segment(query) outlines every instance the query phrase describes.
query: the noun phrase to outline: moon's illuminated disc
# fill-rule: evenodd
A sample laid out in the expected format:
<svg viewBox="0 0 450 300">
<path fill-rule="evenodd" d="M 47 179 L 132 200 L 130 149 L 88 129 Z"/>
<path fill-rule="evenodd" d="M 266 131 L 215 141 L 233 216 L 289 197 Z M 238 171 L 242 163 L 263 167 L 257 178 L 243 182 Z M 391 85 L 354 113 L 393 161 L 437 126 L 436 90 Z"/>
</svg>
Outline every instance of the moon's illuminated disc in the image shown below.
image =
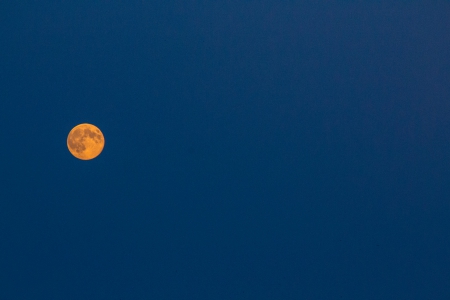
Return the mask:
<svg viewBox="0 0 450 300">
<path fill-rule="evenodd" d="M 102 151 L 104 147 L 105 140 L 103 135 L 99 128 L 91 124 L 84 123 L 76 126 L 71 130 L 67 138 L 67 144 L 68 148 L 72 155 L 79 159 L 84 160 L 89 160 L 94 158 L 98 156 Z"/>
</svg>

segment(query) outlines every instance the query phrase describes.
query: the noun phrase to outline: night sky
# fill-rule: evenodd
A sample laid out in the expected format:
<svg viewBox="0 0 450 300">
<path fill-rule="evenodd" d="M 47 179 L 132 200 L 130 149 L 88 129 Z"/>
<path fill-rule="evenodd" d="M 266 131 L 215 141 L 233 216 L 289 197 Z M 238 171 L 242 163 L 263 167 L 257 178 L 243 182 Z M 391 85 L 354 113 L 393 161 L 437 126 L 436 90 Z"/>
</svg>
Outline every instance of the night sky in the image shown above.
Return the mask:
<svg viewBox="0 0 450 300">
<path fill-rule="evenodd" d="M 0 2 L 0 224 L 0 299 L 450 299 L 450 3 L 446 1 L 150 1 L 146 0 L 30 1 Z M 102 130 L 106 143 L 103 152 L 92 161 L 77 160 L 66 148 L 68 132 L 79 123 L 92 123 Z"/>
</svg>

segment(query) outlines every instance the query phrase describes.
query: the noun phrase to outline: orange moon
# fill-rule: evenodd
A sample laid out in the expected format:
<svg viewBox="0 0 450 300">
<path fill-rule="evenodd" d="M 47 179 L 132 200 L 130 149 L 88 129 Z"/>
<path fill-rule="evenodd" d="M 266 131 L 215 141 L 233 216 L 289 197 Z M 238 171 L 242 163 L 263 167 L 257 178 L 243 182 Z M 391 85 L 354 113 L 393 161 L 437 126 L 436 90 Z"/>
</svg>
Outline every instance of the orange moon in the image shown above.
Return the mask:
<svg viewBox="0 0 450 300">
<path fill-rule="evenodd" d="M 84 160 L 90 160 L 97 157 L 102 151 L 104 147 L 105 141 L 104 137 L 102 133 L 99 128 L 91 124 L 84 123 L 76 126 L 71 130 L 67 138 L 67 145 L 69 150 L 72 155 L 79 159 Z"/>
</svg>

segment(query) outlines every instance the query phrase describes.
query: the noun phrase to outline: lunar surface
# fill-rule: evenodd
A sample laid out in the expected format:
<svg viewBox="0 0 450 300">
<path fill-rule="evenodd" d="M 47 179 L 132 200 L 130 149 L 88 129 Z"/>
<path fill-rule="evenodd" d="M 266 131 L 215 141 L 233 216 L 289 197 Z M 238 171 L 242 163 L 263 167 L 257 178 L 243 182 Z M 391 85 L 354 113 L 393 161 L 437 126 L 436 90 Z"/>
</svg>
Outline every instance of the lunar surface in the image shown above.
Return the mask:
<svg viewBox="0 0 450 300">
<path fill-rule="evenodd" d="M 79 159 L 84 160 L 90 160 L 98 156 L 102 151 L 104 147 L 105 140 L 103 135 L 99 128 L 91 124 L 84 123 L 76 126 L 71 130 L 67 138 L 67 145 L 69 150 L 72 155 Z"/>
</svg>

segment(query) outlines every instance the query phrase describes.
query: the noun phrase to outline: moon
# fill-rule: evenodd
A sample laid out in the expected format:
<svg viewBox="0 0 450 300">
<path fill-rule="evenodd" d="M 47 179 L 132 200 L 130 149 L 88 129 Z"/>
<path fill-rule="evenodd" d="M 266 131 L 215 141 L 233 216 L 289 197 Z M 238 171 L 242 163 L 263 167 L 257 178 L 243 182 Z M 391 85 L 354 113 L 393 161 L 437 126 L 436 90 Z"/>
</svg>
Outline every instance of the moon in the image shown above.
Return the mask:
<svg viewBox="0 0 450 300">
<path fill-rule="evenodd" d="M 84 123 L 76 126 L 71 130 L 67 138 L 67 145 L 70 152 L 73 156 L 81 160 L 90 160 L 96 158 L 102 151 L 104 147 L 105 141 L 104 137 L 102 133 L 99 128 L 94 125 L 86 123 Z"/>
</svg>

